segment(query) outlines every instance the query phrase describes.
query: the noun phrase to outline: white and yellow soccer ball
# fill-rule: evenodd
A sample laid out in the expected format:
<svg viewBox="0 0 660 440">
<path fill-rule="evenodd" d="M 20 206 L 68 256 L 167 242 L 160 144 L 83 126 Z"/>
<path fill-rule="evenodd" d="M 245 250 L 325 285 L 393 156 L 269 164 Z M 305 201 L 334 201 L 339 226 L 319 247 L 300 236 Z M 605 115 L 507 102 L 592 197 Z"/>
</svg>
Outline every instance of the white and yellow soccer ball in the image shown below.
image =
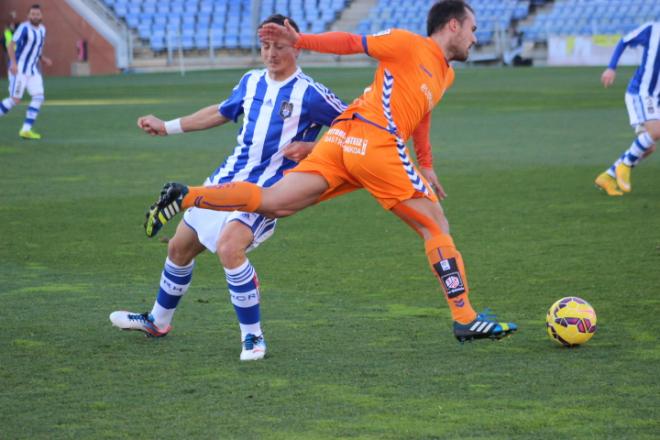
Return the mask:
<svg viewBox="0 0 660 440">
<path fill-rule="evenodd" d="M 547 331 L 550 338 L 562 345 L 569 347 L 579 345 L 588 341 L 596 331 L 597 327 L 597 317 L 594 308 L 586 301 L 578 297 L 565 297 L 555 302 L 550 308 L 547 313 L 546 321 Z"/>
</svg>

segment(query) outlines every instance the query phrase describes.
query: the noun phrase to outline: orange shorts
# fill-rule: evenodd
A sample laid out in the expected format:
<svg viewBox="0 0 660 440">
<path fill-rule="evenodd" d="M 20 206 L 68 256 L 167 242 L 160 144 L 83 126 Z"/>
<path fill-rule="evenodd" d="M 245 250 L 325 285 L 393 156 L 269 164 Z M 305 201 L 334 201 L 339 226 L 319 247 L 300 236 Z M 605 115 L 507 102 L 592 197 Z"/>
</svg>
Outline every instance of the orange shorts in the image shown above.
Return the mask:
<svg viewBox="0 0 660 440">
<path fill-rule="evenodd" d="M 386 131 L 361 120 L 353 119 L 338 122 L 331 127 L 316 145 L 311 154 L 290 172 L 300 172 L 315 173 L 323 176 L 329 185 L 329 189 L 320 197 L 319 201 L 327 200 L 364 187 L 386 209 L 390 209 L 399 203 L 412 198 L 425 197 L 435 202 L 439 201 L 431 187 L 412 162 L 406 146 L 398 147 L 394 136 Z"/>
</svg>

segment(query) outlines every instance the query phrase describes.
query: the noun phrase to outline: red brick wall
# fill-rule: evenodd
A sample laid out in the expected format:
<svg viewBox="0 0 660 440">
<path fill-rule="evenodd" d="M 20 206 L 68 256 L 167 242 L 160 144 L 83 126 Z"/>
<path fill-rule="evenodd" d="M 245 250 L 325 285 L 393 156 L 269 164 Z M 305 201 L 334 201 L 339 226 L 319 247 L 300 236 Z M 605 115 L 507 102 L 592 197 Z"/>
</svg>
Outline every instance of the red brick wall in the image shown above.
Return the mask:
<svg viewBox="0 0 660 440">
<path fill-rule="evenodd" d="M 43 23 L 47 30 L 46 42 L 42 53 L 53 60 L 53 67 L 41 66 L 45 75 L 69 76 L 71 72 L 71 64 L 77 60 L 77 54 L 76 43 L 80 40 L 86 40 L 88 48 L 88 60 L 92 74 L 108 74 L 117 73 L 114 47 L 109 43 L 69 6 L 65 0 L 0 0 L 0 27 L 4 29 L 5 25 L 10 21 L 10 11 L 16 11 L 16 22 L 25 21 L 30 6 L 35 3 L 40 3 L 43 15 Z M 0 71 L 2 75 L 6 75 L 5 63 Z"/>
</svg>

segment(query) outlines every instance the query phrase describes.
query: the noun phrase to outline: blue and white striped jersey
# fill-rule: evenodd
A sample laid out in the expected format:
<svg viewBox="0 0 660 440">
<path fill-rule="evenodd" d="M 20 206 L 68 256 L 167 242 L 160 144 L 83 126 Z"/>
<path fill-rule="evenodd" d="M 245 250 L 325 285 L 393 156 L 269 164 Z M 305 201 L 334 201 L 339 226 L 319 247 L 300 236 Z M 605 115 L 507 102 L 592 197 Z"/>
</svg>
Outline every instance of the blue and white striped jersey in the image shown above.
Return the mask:
<svg viewBox="0 0 660 440">
<path fill-rule="evenodd" d="M 41 23 L 38 27 L 34 27 L 28 20 L 20 24 L 16 30 L 12 39 L 16 44 L 16 49 L 15 53 L 17 63 L 18 73 L 32 75 L 40 72 L 38 63 L 42 53 L 43 46 L 45 41 L 46 31 L 45 27 Z"/>
<path fill-rule="evenodd" d="M 632 47 L 643 46 L 643 54 L 641 64 L 630 81 L 628 87 L 627 92 L 631 94 L 646 96 L 660 96 L 660 82 L 658 77 L 660 70 L 660 22 L 647 22 L 629 33 L 622 38 L 615 49 L 610 62 L 609 67 L 615 69 L 622 52 L 628 46 Z"/>
<path fill-rule="evenodd" d="M 306 75 L 299 69 L 289 78 L 280 82 L 272 80 L 268 75 L 267 69 L 248 71 L 234 88 L 231 96 L 219 105 L 218 110 L 224 117 L 236 121 L 240 115 L 244 115 L 243 123 L 237 137 L 237 144 L 233 153 L 206 180 L 205 185 L 219 184 L 235 181 L 248 181 L 264 187 L 271 186 L 283 176 L 284 171 L 293 167 L 297 163 L 284 157 L 282 150 L 293 141 L 314 141 L 324 125 L 329 126 L 336 117 L 344 111 L 346 105 L 327 88 Z"/>
</svg>

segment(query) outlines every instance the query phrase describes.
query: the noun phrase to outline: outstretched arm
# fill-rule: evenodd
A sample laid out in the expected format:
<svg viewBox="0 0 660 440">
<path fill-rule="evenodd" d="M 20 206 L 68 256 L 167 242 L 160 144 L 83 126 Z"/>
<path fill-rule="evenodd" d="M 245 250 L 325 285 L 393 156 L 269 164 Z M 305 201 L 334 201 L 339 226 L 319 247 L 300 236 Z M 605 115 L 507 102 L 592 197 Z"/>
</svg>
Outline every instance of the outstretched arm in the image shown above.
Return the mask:
<svg viewBox="0 0 660 440">
<path fill-rule="evenodd" d="M 153 115 L 149 115 L 138 118 L 137 124 L 144 132 L 153 136 L 159 135 L 164 136 L 170 134 L 175 134 L 185 132 L 203 130 L 222 125 L 230 120 L 219 113 L 217 105 L 211 105 L 187 116 L 169 121 L 164 121 Z"/>
<path fill-rule="evenodd" d="M 319 34 L 303 34 L 296 32 L 287 20 L 284 27 L 274 23 L 270 23 L 263 25 L 258 32 L 260 40 L 283 40 L 295 47 L 325 53 L 331 53 L 340 55 L 364 53 L 365 51 L 362 41 L 362 37 L 358 35 L 344 32 L 330 32 Z"/>
</svg>

